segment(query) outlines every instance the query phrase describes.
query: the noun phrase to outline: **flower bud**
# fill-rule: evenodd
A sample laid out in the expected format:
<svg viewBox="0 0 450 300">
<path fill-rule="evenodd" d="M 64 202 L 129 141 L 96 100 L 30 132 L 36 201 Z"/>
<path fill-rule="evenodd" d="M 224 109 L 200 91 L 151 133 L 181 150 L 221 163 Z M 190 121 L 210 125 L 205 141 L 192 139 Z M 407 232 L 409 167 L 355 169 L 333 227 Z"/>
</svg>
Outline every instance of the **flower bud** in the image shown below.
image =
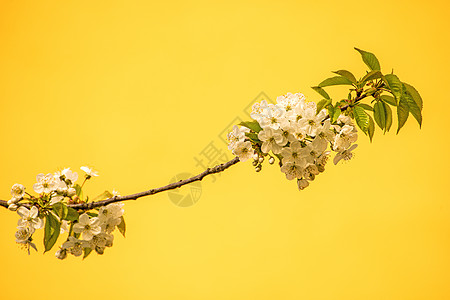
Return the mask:
<svg viewBox="0 0 450 300">
<path fill-rule="evenodd" d="M 309 182 L 305 179 L 301 178 L 303 179 L 297 179 L 297 183 L 299 190 L 302 190 L 309 186 Z"/>
<path fill-rule="evenodd" d="M 63 188 L 58 187 L 56 190 L 56 193 L 60 195 L 63 195 L 65 193 L 65 189 Z"/>
<path fill-rule="evenodd" d="M 325 168 L 325 167 L 321 165 L 317 165 L 318 171 L 320 172 L 324 172 Z"/>
<path fill-rule="evenodd" d="M 14 204 L 10 204 L 8 207 L 8 209 L 12 211 L 16 211 L 18 208 L 18 206 L 17 205 L 13 203 Z"/>
<path fill-rule="evenodd" d="M 273 164 L 275 161 L 274 157 L 271 156 L 268 161 L 269 161 L 269 164 Z"/>
<path fill-rule="evenodd" d="M 67 250 L 65 249 L 59 249 L 55 254 L 56 258 L 63 260 L 64 259 L 67 257 Z"/>
<path fill-rule="evenodd" d="M 8 206 L 9 205 L 18 203 L 21 199 L 19 198 L 13 198 L 7 201 Z"/>
<path fill-rule="evenodd" d="M 76 195 L 76 189 L 74 188 L 69 188 L 67 191 L 67 195 L 68 197 L 72 197 L 72 196 Z"/>
<path fill-rule="evenodd" d="M 257 160 L 254 160 L 252 163 L 253 166 L 257 166 L 258 162 Z"/>
<path fill-rule="evenodd" d="M 264 157 L 260 156 L 262 157 L 259 157 L 259 161 L 258 159 L 259 163 L 263 163 L 264 161 Z"/>
<path fill-rule="evenodd" d="M 256 162 L 259 158 L 259 157 L 258 153 L 254 153 L 253 156 L 253 158 Z"/>
<path fill-rule="evenodd" d="M 262 168 L 261 169 L 261 165 L 258 165 L 255 169 L 256 172 L 260 172 Z"/>
</svg>

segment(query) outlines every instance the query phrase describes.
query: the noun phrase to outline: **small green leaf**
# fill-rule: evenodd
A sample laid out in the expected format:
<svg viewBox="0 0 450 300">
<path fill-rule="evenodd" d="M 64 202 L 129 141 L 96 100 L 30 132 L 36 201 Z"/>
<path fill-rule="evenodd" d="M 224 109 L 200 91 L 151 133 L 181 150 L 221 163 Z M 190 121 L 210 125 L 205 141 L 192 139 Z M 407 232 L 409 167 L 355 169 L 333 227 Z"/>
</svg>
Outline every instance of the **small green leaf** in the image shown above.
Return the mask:
<svg viewBox="0 0 450 300">
<path fill-rule="evenodd" d="M 384 130 L 384 134 L 387 131 L 389 131 L 393 122 L 392 110 L 389 105 L 385 104 L 386 118 L 386 125 Z"/>
<path fill-rule="evenodd" d="M 367 104 L 361 103 L 357 104 L 357 106 L 359 106 L 366 110 L 371 111 L 373 111 L 373 107 Z"/>
<path fill-rule="evenodd" d="M 340 75 L 350 80 L 352 83 L 356 83 L 357 81 L 355 77 L 350 71 L 344 70 L 339 70 L 337 71 L 332 72 L 339 75 Z"/>
<path fill-rule="evenodd" d="M 124 222 L 124 217 L 122 216 L 120 217 L 121 221 L 117 226 L 117 227 L 122 235 L 125 237 L 126 227 L 125 220 Z"/>
<path fill-rule="evenodd" d="M 384 105 L 386 105 L 382 102 L 376 102 L 374 105 L 374 118 L 376 122 L 381 129 L 385 129 L 386 123 L 386 113 Z"/>
<path fill-rule="evenodd" d="M 45 217 L 44 238 L 44 245 L 45 249 L 44 253 L 48 251 L 52 248 L 56 241 L 60 233 L 60 223 L 56 217 L 50 212 L 48 212 Z"/>
<path fill-rule="evenodd" d="M 380 98 L 382 101 L 393 106 L 397 106 L 397 102 L 394 97 L 393 97 L 389 95 L 381 95 Z"/>
<path fill-rule="evenodd" d="M 357 48 L 355 47 L 354 49 L 358 51 L 361 55 L 364 62 L 370 69 L 371 70 L 376 70 L 380 71 L 381 70 L 380 65 L 378 60 L 374 54 Z"/>
<path fill-rule="evenodd" d="M 252 141 L 256 143 L 262 142 L 259 139 L 257 134 L 252 132 L 245 133 L 245 135 Z"/>
<path fill-rule="evenodd" d="M 421 97 L 417 90 L 414 87 L 407 83 L 403 82 L 403 83 L 406 88 L 406 90 L 411 96 L 414 101 L 420 109 L 421 111 L 423 107 L 423 102 Z"/>
<path fill-rule="evenodd" d="M 339 117 L 341 114 L 341 109 L 336 105 L 334 110 L 333 115 L 331 119 L 331 123 L 332 123 L 336 122 Z"/>
<path fill-rule="evenodd" d="M 399 102 L 401 97 L 403 93 L 403 85 L 402 83 L 396 75 L 392 74 L 388 74 L 382 77 L 387 86 L 394 96 L 397 102 Z"/>
<path fill-rule="evenodd" d="M 404 86 L 403 89 L 404 94 L 401 96 L 404 97 L 408 105 L 409 111 L 417 121 L 421 128 L 422 121 L 422 117 L 421 110 L 418 106 L 416 102 L 414 101 L 413 97 L 407 90 L 406 86 Z"/>
<path fill-rule="evenodd" d="M 318 114 L 322 109 L 326 107 L 330 104 L 331 104 L 331 100 L 327 99 L 323 99 L 317 103 L 317 107 L 316 114 Z"/>
<path fill-rule="evenodd" d="M 68 210 L 66 215 L 65 220 L 69 221 L 73 221 L 71 222 L 78 220 L 79 216 L 78 212 L 74 209 L 70 207 L 68 207 Z"/>
<path fill-rule="evenodd" d="M 374 135 L 375 130 L 375 126 L 373 118 L 369 115 L 368 114 L 369 118 L 369 122 L 368 133 L 371 143 Z"/>
<path fill-rule="evenodd" d="M 73 186 L 76 191 L 76 195 L 79 196 L 81 195 L 82 190 L 80 185 L 78 184 L 76 184 Z"/>
<path fill-rule="evenodd" d="M 341 76 L 336 76 L 334 77 L 333 77 L 326 79 L 319 84 L 318 86 L 322 88 L 327 86 L 342 85 L 353 85 L 352 80 L 351 82 L 348 78 Z"/>
<path fill-rule="evenodd" d="M 247 122 L 242 122 L 237 125 L 240 125 L 246 127 L 252 130 L 257 133 L 262 130 L 262 129 L 257 121 L 245 121 Z"/>
<path fill-rule="evenodd" d="M 408 118 L 409 112 L 409 108 L 407 100 L 405 97 L 400 97 L 400 100 L 397 107 L 398 125 L 397 134 L 404 125 L 406 121 Z"/>
<path fill-rule="evenodd" d="M 382 77 L 383 76 L 381 72 L 376 70 L 375 71 L 371 71 L 366 74 L 361 80 L 361 81 L 359 82 L 364 83 L 368 81 L 377 79 Z"/>
<path fill-rule="evenodd" d="M 65 204 L 61 202 L 58 202 L 52 205 L 52 209 L 60 219 L 61 220 L 66 218 L 68 212 L 68 208 Z"/>
<path fill-rule="evenodd" d="M 331 99 L 327 92 L 323 89 L 321 87 L 315 86 L 316 87 L 311 87 L 311 88 L 322 96 L 326 99 L 331 100 Z"/>
<path fill-rule="evenodd" d="M 328 108 L 328 113 L 330 117 L 330 120 L 331 124 L 335 123 L 337 119 L 341 113 L 341 112 L 340 108 L 339 108 L 336 103 L 336 106 L 329 105 Z"/>
<path fill-rule="evenodd" d="M 86 257 L 90 256 L 89 255 L 92 251 L 92 249 L 90 248 L 84 248 L 83 251 L 84 252 L 83 257 L 83 261 Z"/>
<path fill-rule="evenodd" d="M 85 213 L 91 217 L 98 217 L 98 213 L 92 212 L 87 212 Z"/>
<path fill-rule="evenodd" d="M 111 198 L 114 196 L 111 192 L 107 191 L 104 192 L 93 199 L 93 201 L 99 201 Z"/>
<path fill-rule="evenodd" d="M 367 134 L 369 125 L 369 116 L 365 111 L 364 109 L 358 106 L 353 107 L 353 111 L 356 122 L 362 131 L 366 134 Z"/>
</svg>

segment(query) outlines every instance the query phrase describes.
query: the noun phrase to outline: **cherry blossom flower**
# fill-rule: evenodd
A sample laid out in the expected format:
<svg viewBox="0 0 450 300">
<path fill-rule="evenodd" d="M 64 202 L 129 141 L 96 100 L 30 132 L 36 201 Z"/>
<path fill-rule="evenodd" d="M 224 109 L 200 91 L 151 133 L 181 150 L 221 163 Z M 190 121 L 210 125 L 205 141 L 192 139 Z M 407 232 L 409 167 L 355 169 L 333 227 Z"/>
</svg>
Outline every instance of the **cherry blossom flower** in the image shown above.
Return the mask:
<svg viewBox="0 0 450 300">
<path fill-rule="evenodd" d="M 92 239 L 93 236 L 100 233 L 101 232 L 100 221 L 97 217 L 90 218 L 85 212 L 84 214 L 80 215 L 78 223 L 76 223 L 73 227 L 73 231 L 76 233 L 81 233 L 84 240 L 88 240 Z"/>
</svg>

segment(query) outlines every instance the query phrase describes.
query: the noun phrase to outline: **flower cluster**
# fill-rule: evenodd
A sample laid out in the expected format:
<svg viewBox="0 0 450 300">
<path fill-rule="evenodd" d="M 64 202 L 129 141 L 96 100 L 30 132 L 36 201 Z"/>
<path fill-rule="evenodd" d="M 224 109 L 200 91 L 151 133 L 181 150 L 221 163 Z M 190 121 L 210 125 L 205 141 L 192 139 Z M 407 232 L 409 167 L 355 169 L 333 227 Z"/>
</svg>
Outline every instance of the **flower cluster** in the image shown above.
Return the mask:
<svg viewBox="0 0 450 300">
<path fill-rule="evenodd" d="M 242 162 L 252 158 L 257 173 L 261 170 L 265 157 L 269 156 L 269 163 L 273 164 L 277 156 L 282 171 L 289 180 L 297 179 L 298 188 L 302 190 L 308 186 L 310 181 L 314 180 L 316 175 L 324 171 L 326 163 L 331 153 L 328 149 L 337 153 L 333 160 L 336 165 L 341 159 L 348 160 L 353 156 L 352 150 L 356 149 L 357 130 L 350 117 L 342 114 L 333 122 L 331 120 L 326 109 L 318 109 L 315 102 L 307 102 L 304 95 L 300 93 L 289 93 L 277 98 L 277 104 L 269 104 L 264 100 L 253 105 L 251 116 L 254 121 L 241 123 L 240 126 L 235 125 L 228 135 L 229 143 L 228 147 Z"/>
<path fill-rule="evenodd" d="M 33 189 L 38 195 L 34 196 L 26 192 L 24 186 L 20 184 L 14 184 L 11 189 L 12 198 L 8 201 L 9 209 L 18 213 L 20 217 L 15 235 L 17 243 L 24 247 L 30 254 L 30 248 L 37 249 L 32 237 L 36 230 L 44 227 L 44 243 L 45 251 L 49 251 L 56 242 L 60 234 L 68 233 L 67 239 L 56 253 L 56 257 L 60 259 L 66 258 L 68 253 L 79 257 L 83 252 L 85 258 L 93 250 L 99 254 L 103 254 L 106 247 L 112 247 L 114 238 L 113 232 L 117 227 L 124 236 L 125 230 L 123 203 L 113 203 L 97 208 L 86 210 L 81 209 L 77 210 L 70 205 L 88 203 L 89 197 L 84 198 L 82 189 L 87 180 L 99 175 L 93 169 L 86 167 L 80 167 L 85 173 L 84 182 L 80 185 L 76 183 L 79 174 L 67 168 L 52 174 L 38 174 Z M 120 195 L 116 192 L 111 193 L 106 191 L 95 199 L 102 200 Z"/>
<path fill-rule="evenodd" d="M 80 256 L 84 252 L 95 250 L 99 254 L 103 254 L 106 247 L 111 247 L 113 244 L 114 237 L 112 233 L 122 222 L 123 218 L 122 217 L 124 210 L 122 209 L 123 205 L 122 203 L 113 203 L 100 208 L 96 217 L 85 213 L 79 216 L 78 222 L 73 225 L 74 236 L 69 236 L 67 241 L 61 245 L 61 249 L 56 252 L 56 258 L 63 259 L 67 257 L 67 252 L 75 256 Z"/>
</svg>

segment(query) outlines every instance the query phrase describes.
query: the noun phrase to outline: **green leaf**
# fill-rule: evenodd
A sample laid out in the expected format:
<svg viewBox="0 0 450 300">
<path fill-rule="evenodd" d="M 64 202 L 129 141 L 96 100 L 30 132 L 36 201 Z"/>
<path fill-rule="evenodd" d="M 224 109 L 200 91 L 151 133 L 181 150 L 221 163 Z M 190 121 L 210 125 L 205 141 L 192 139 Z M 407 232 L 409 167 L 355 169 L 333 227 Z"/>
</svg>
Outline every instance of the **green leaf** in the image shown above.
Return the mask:
<svg viewBox="0 0 450 300">
<path fill-rule="evenodd" d="M 117 227 L 122 235 L 125 237 L 126 227 L 125 221 L 123 216 L 120 217 L 121 221 L 117 226 Z"/>
<path fill-rule="evenodd" d="M 371 143 L 374 135 L 375 130 L 375 126 L 373 118 L 369 115 L 368 114 L 369 118 L 369 122 L 368 133 Z"/>
<path fill-rule="evenodd" d="M 89 255 L 92 251 L 92 249 L 90 248 L 84 248 L 83 251 L 84 252 L 83 257 L 83 261 L 86 257 L 90 256 Z"/>
<path fill-rule="evenodd" d="M 334 123 L 339 117 L 341 113 L 341 109 L 336 105 L 331 119 L 331 123 Z"/>
<path fill-rule="evenodd" d="M 406 91 L 410 94 L 414 101 L 420 109 L 421 111 L 423 107 L 423 102 L 421 97 L 417 90 L 412 86 L 407 83 L 403 82 L 404 86 L 406 87 Z"/>
<path fill-rule="evenodd" d="M 257 134 L 252 132 L 245 133 L 245 135 L 252 141 L 256 143 L 262 142 L 259 139 Z"/>
<path fill-rule="evenodd" d="M 111 198 L 114 196 L 111 192 L 107 191 L 104 192 L 93 199 L 93 201 L 99 201 Z"/>
<path fill-rule="evenodd" d="M 76 184 L 73 186 L 76 191 L 76 195 L 79 196 L 81 195 L 82 190 L 80 185 L 78 184 Z"/>
<path fill-rule="evenodd" d="M 74 209 L 70 207 L 68 207 L 68 210 L 66 215 L 65 220 L 69 221 L 73 221 L 71 222 L 78 220 L 79 216 L 78 212 Z"/>
<path fill-rule="evenodd" d="M 357 104 L 357 106 L 359 106 L 366 110 L 371 111 L 373 111 L 373 107 L 367 104 L 361 103 Z"/>
<path fill-rule="evenodd" d="M 376 102 L 374 105 L 374 118 L 376 122 L 381 129 L 385 129 L 386 123 L 386 117 L 385 104 L 382 102 Z"/>
<path fill-rule="evenodd" d="M 377 79 L 382 77 L 383 76 L 381 72 L 376 70 L 375 71 L 371 71 L 366 74 L 361 80 L 361 81 L 359 82 L 364 83 L 368 81 Z"/>
<path fill-rule="evenodd" d="M 98 213 L 92 212 L 87 212 L 85 213 L 91 217 L 98 217 Z"/>
<path fill-rule="evenodd" d="M 311 87 L 311 88 L 322 96 L 326 99 L 331 100 L 331 99 L 327 92 L 323 89 L 321 87 L 315 86 L 316 87 Z"/>
<path fill-rule="evenodd" d="M 384 130 L 384 134 L 387 131 L 389 131 L 393 122 L 392 110 L 389 105 L 386 104 L 384 108 L 385 108 L 386 114 L 386 125 Z"/>
<path fill-rule="evenodd" d="M 331 100 L 327 99 L 323 99 L 317 103 L 317 107 L 316 114 L 318 114 L 322 109 L 326 107 L 330 104 L 331 104 Z"/>
<path fill-rule="evenodd" d="M 333 77 L 326 79 L 319 84 L 318 86 L 322 88 L 327 86 L 340 85 L 353 85 L 352 81 L 351 81 L 345 77 L 341 76 L 336 76 L 334 77 Z"/>
<path fill-rule="evenodd" d="M 68 208 L 65 204 L 61 202 L 58 202 L 52 205 L 52 209 L 60 219 L 61 220 L 65 219 L 68 213 Z"/>
<path fill-rule="evenodd" d="M 414 100 L 412 95 L 408 92 L 406 86 L 403 87 L 403 92 L 404 92 L 402 96 L 403 97 L 405 98 L 408 105 L 409 111 L 417 121 L 421 128 L 422 121 L 422 117 L 421 110 L 417 104 Z"/>
<path fill-rule="evenodd" d="M 380 98 L 382 101 L 393 106 L 397 106 L 397 102 L 394 97 L 393 97 L 389 95 L 381 95 Z"/>
<path fill-rule="evenodd" d="M 340 108 L 339 108 L 336 103 L 336 106 L 329 105 L 328 108 L 328 113 L 330 117 L 330 120 L 331 124 L 335 123 L 335 122 L 341 113 L 341 112 Z"/>
<path fill-rule="evenodd" d="M 247 122 L 242 122 L 237 125 L 240 125 L 246 127 L 252 130 L 257 133 L 262 130 L 262 129 L 257 121 L 245 121 Z"/>
<path fill-rule="evenodd" d="M 396 75 L 392 74 L 388 74 L 382 77 L 387 86 L 394 96 L 397 102 L 399 102 L 401 97 L 403 93 L 403 85 L 402 83 Z"/>
<path fill-rule="evenodd" d="M 367 134 L 369 125 L 369 116 L 362 107 L 356 106 L 353 109 L 353 111 L 356 122 L 362 131 L 366 134 Z"/>
<path fill-rule="evenodd" d="M 44 253 L 48 251 L 52 248 L 56 241 L 60 233 L 60 224 L 57 218 L 50 212 L 48 212 L 45 217 L 44 238 L 44 245 L 45 249 Z"/>
<path fill-rule="evenodd" d="M 358 51 L 361 55 L 364 62 L 370 69 L 371 70 L 376 70 L 380 71 L 381 70 L 380 65 L 378 60 L 374 54 L 357 48 L 355 47 L 354 49 Z"/>
<path fill-rule="evenodd" d="M 356 83 L 357 81 L 355 77 L 350 71 L 344 70 L 339 70 L 337 71 L 332 72 L 339 75 L 340 75 L 350 80 L 352 83 Z"/>
<path fill-rule="evenodd" d="M 398 125 L 397 134 L 404 125 L 406 121 L 408 118 L 409 112 L 409 108 L 408 103 L 406 97 L 400 97 L 400 100 L 398 104 L 397 109 Z"/>
</svg>

